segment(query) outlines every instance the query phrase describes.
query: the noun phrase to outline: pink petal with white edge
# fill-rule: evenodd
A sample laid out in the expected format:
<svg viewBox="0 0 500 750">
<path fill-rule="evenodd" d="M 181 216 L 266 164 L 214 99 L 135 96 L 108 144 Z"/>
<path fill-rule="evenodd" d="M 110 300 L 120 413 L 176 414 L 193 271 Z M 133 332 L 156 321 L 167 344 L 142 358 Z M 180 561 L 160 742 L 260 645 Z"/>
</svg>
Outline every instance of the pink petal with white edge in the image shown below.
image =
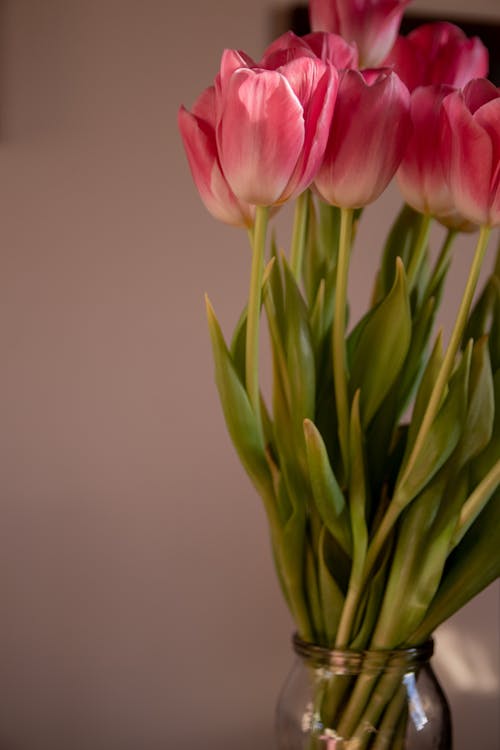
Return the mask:
<svg viewBox="0 0 500 750">
<path fill-rule="evenodd" d="M 304 129 L 303 108 L 286 79 L 276 71 L 236 70 L 229 81 L 217 130 L 217 139 L 221 164 L 226 178 L 234 193 L 241 199 L 256 205 L 272 205 L 279 201 L 296 165 L 304 143 Z"/>
<path fill-rule="evenodd" d="M 455 90 L 450 85 L 418 87 L 412 94 L 410 109 L 413 126 L 412 134 L 397 174 L 398 183 L 405 199 L 415 210 L 439 216 L 450 214 L 454 209 L 454 203 L 445 174 L 440 137 L 442 126 L 442 103 L 444 98 Z"/>
</svg>

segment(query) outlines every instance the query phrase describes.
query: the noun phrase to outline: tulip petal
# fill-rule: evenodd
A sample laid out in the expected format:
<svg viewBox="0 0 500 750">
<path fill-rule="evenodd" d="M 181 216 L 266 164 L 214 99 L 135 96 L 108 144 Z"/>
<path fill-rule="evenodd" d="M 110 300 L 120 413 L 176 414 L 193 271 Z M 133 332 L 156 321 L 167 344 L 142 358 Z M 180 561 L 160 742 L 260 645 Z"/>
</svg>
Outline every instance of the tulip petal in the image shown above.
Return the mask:
<svg viewBox="0 0 500 750">
<path fill-rule="evenodd" d="M 328 140 L 338 87 L 338 72 L 331 66 L 313 60 L 304 62 L 300 65 L 286 66 L 286 76 L 294 89 L 298 88 L 297 95 L 304 107 L 305 139 L 301 155 L 283 196 L 286 199 L 301 192 L 309 186 L 321 164 Z"/>
<path fill-rule="evenodd" d="M 255 62 L 245 53 L 237 50 L 229 49 L 224 50 L 221 59 L 220 70 L 217 77 L 218 91 L 223 93 L 233 73 L 237 70 L 243 68 L 253 68 L 257 67 Z"/>
<path fill-rule="evenodd" d="M 353 208 L 361 207 L 375 200 L 385 188 L 399 165 L 410 133 L 409 106 L 409 92 L 394 73 L 384 74 L 369 87 L 359 72 L 350 70 L 343 73 L 340 80 L 339 91 L 329 140 L 322 166 L 315 180 L 316 187 L 325 200 L 334 205 Z"/>
<path fill-rule="evenodd" d="M 447 137 L 449 141 L 447 145 L 449 153 L 448 177 L 457 210 L 466 218 L 475 223 L 485 224 L 489 221 L 490 181 L 492 169 L 493 150 L 491 140 L 484 128 L 479 124 L 469 110 L 461 93 L 457 92 L 447 96 L 443 103 L 443 109 L 449 125 Z"/>
<path fill-rule="evenodd" d="M 309 15 L 311 28 L 315 31 L 326 31 L 341 34 L 341 29 L 339 16 L 335 2 L 325 2 L 325 0 L 309 0 Z"/>
<path fill-rule="evenodd" d="M 351 44 L 347 42 L 338 34 L 317 31 L 306 35 L 302 38 L 309 46 L 318 58 L 326 62 L 330 62 L 339 70 L 358 67 L 359 57 L 356 43 Z"/>
<path fill-rule="evenodd" d="M 178 115 L 178 124 L 193 178 L 203 202 L 208 210 L 215 218 L 231 225 L 240 226 L 251 225 L 251 208 L 239 202 L 231 191 L 222 174 L 218 160 L 214 134 L 208 123 L 192 114 L 181 106 Z M 211 97 L 207 94 L 206 101 Z"/>
<path fill-rule="evenodd" d="M 476 111 L 475 116 L 476 122 L 481 125 L 490 138 L 492 149 L 492 169 L 489 188 L 490 196 L 490 209 L 489 224 L 496 225 L 500 223 L 500 97 L 489 102 Z"/>
<path fill-rule="evenodd" d="M 445 173 L 439 138 L 442 125 L 442 102 L 445 97 L 455 90 L 449 86 L 427 86 L 418 88 L 412 93 L 410 109 L 413 127 L 412 135 L 397 174 L 398 183 L 406 201 L 418 211 L 439 216 L 450 214 L 454 208 L 454 204 Z"/>
<path fill-rule="evenodd" d="M 225 177 L 235 194 L 241 199 L 256 205 L 271 205 L 278 202 L 295 168 L 304 143 L 304 129 L 303 108 L 287 80 L 277 72 L 271 71 L 240 69 L 234 73 L 228 83 L 224 101 L 224 109 L 217 128 L 217 136 L 220 158 Z"/>
<path fill-rule="evenodd" d="M 276 39 L 267 47 L 258 67 L 274 70 L 301 56 L 309 56 L 313 57 L 314 53 L 302 37 L 298 36 L 291 31 L 288 31 Z"/>
<path fill-rule="evenodd" d="M 472 79 L 487 75 L 489 63 L 487 47 L 477 37 L 468 39 L 461 28 L 451 23 L 437 21 L 420 26 L 405 37 L 399 37 L 385 61 L 385 65 L 393 65 L 394 69 L 411 91 L 420 85 L 447 84 L 460 88 Z"/>
</svg>

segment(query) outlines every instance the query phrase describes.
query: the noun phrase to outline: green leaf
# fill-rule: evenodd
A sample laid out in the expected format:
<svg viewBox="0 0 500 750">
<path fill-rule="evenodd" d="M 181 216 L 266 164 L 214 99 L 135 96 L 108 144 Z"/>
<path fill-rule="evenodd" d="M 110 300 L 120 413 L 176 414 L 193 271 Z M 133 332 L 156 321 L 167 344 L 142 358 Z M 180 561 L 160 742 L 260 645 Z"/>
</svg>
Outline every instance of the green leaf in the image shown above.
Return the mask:
<svg viewBox="0 0 500 750">
<path fill-rule="evenodd" d="M 325 627 L 323 617 L 320 595 L 319 583 L 314 556 L 311 546 L 306 540 L 305 550 L 306 562 L 306 587 L 308 607 L 315 635 L 315 643 L 324 642 L 325 636 Z"/>
<path fill-rule="evenodd" d="M 495 372 L 500 366 L 500 276 L 492 276 L 491 282 L 495 292 L 495 299 L 492 314 L 492 321 L 489 338 L 490 353 L 492 368 Z"/>
<path fill-rule="evenodd" d="M 500 457 L 497 461 L 474 489 L 462 506 L 458 523 L 457 523 L 451 545 L 452 548 L 458 545 L 471 526 L 483 510 L 500 485 Z"/>
<path fill-rule="evenodd" d="M 500 545 L 500 492 L 498 490 L 448 560 L 443 578 L 438 590 L 422 622 L 406 641 L 410 643 L 420 643 L 430 636 L 438 626 L 450 617 L 497 578 L 500 574 L 500 556 L 498 552 Z"/>
<path fill-rule="evenodd" d="M 490 324 L 494 311 L 496 299 L 499 293 L 500 283 L 498 277 L 492 276 L 488 281 L 476 302 L 472 310 L 467 323 L 462 340 L 464 346 L 470 338 L 475 340 L 479 339 L 489 330 Z"/>
<path fill-rule="evenodd" d="M 245 382 L 246 356 L 246 342 L 247 320 L 247 306 L 245 306 L 239 318 L 232 337 L 230 348 L 231 357 L 236 371 L 242 383 Z"/>
<path fill-rule="evenodd" d="M 304 640 L 312 640 L 314 635 L 305 596 L 304 578 L 306 562 L 305 557 L 305 514 L 302 509 L 295 509 L 289 520 L 280 528 L 275 529 L 273 541 L 276 557 L 279 563 L 282 579 L 287 592 L 291 610 L 301 636 Z"/>
<path fill-rule="evenodd" d="M 493 394 L 494 406 L 491 412 L 494 416 L 492 435 L 488 444 L 482 452 L 472 461 L 471 470 L 471 477 L 473 484 L 478 484 L 498 460 L 500 456 L 500 369 L 498 369 L 493 378 Z"/>
<path fill-rule="evenodd" d="M 483 337 L 473 346 L 470 372 L 469 385 L 468 404 L 465 427 L 460 443 L 459 450 L 460 462 L 464 464 L 487 447 L 492 435 L 493 429 L 495 406 L 494 386 L 490 363 L 487 338 Z"/>
<path fill-rule="evenodd" d="M 437 590 L 461 507 L 467 492 L 467 483 L 465 473 L 459 481 L 456 476 L 456 466 L 452 463 L 444 466 L 403 514 L 398 530 L 394 557 L 374 640 L 375 648 L 394 648 L 403 643 L 423 619 Z"/>
<path fill-rule="evenodd" d="M 207 297 L 206 301 L 208 321 L 212 345 L 215 368 L 215 378 L 228 431 L 242 463 L 257 489 L 265 499 L 273 496 L 272 481 L 265 455 L 264 447 L 255 416 L 245 389 L 237 373 L 225 342 L 218 321 Z"/>
<path fill-rule="evenodd" d="M 380 609 L 383 596 L 386 590 L 387 580 L 387 569 L 392 551 L 392 544 L 387 544 L 384 550 L 380 563 L 377 568 L 371 576 L 364 606 L 360 608 L 354 631 L 356 634 L 351 644 L 351 648 L 355 650 L 362 650 L 368 648 L 374 629 L 375 625 L 380 614 Z"/>
<path fill-rule="evenodd" d="M 279 267 L 279 263 L 275 262 L 270 268 L 266 283 L 263 290 L 263 296 L 270 336 L 273 371 L 273 386 L 272 390 L 273 402 L 273 411 L 276 429 L 275 434 L 277 438 L 281 435 L 285 436 L 291 430 L 290 395 L 291 388 L 288 377 L 285 347 L 285 320 L 283 290 Z"/>
<path fill-rule="evenodd" d="M 442 332 L 439 330 L 433 349 L 426 366 L 418 389 L 408 433 L 407 450 L 408 454 L 413 447 L 422 421 L 443 360 Z"/>
<path fill-rule="evenodd" d="M 320 433 L 311 420 L 305 419 L 304 424 L 304 433 L 306 445 L 306 452 L 310 479 L 313 496 L 320 517 L 332 536 L 350 557 L 352 545 L 348 517 L 346 509 L 344 496 L 339 486 L 330 464 L 326 448 Z"/>
<path fill-rule="evenodd" d="M 450 379 L 448 393 L 427 434 L 421 449 L 415 459 L 409 473 L 406 466 L 411 447 L 407 448 L 406 456 L 400 474 L 401 478 L 396 486 L 395 499 L 399 507 L 405 507 L 412 499 L 416 497 L 453 453 L 463 432 L 467 411 L 470 366 L 472 349 L 470 345 L 463 356 L 457 369 Z M 413 427 L 410 423 L 410 434 Z"/>
<path fill-rule="evenodd" d="M 320 533 L 318 555 L 318 570 L 320 595 L 324 621 L 327 645 L 334 643 L 337 630 L 344 601 L 344 596 L 330 568 L 328 556 L 327 539 L 328 531 L 326 525 L 323 525 Z"/>
<path fill-rule="evenodd" d="M 390 292 L 375 310 L 361 332 L 352 356 L 350 388 L 352 393 L 359 389 L 361 390 L 361 416 L 363 425 L 367 425 L 371 420 L 398 376 L 407 355 L 411 337 L 411 315 L 403 265 L 399 259 L 396 262 L 396 276 L 394 284 Z"/>
<path fill-rule="evenodd" d="M 321 278 L 311 314 L 310 322 L 311 334 L 314 344 L 314 348 L 316 356 L 316 363 L 318 364 L 320 358 L 320 354 L 324 341 L 325 332 L 324 321 L 325 293 L 325 280 Z"/>
<path fill-rule="evenodd" d="M 340 230 L 340 216 L 341 212 L 339 208 L 328 204 L 319 199 L 319 230 L 318 237 L 320 250 L 325 263 L 335 265 L 337 261 L 338 249 Z"/>
<path fill-rule="evenodd" d="M 239 318 L 231 340 L 230 351 L 234 366 L 242 382 L 245 382 L 246 360 L 246 346 L 247 324 L 247 306 L 245 306 Z M 263 275 L 262 286 L 264 295 L 266 287 L 269 282 L 269 278 L 273 267 L 275 263 L 275 259 L 273 256 L 266 267 Z"/>
<path fill-rule="evenodd" d="M 384 249 L 380 271 L 374 296 L 374 302 L 377 303 L 387 295 L 394 282 L 396 258 L 401 258 L 405 267 L 408 267 L 412 249 L 418 233 L 421 220 L 421 215 L 409 206 L 404 204 L 390 231 Z"/>
<path fill-rule="evenodd" d="M 400 379 L 397 387 L 398 399 L 398 413 L 403 412 L 412 396 L 425 366 L 424 361 L 424 357 L 434 322 L 436 309 L 436 300 L 432 296 L 419 312 L 416 318 L 413 322 L 412 329 L 411 341 L 406 360 L 401 372 Z"/>
<path fill-rule="evenodd" d="M 315 400 L 315 358 L 306 305 L 298 288 L 294 276 L 285 261 L 284 271 L 286 302 L 286 327 L 285 338 L 287 371 L 290 385 L 290 406 L 298 424 L 301 438 L 302 438 L 302 422 L 304 418 L 314 418 Z"/>
<path fill-rule="evenodd" d="M 349 443 L 350 461 L 349 502 L 354 554 L 354 564 L 360 571 L 364 564 L 368 542 L 368 534 L 366 518 L 366 511 L 368 491 L 368 484 L 366 476 L 366 470 L 363 441 L 363 436 L 360 419 L 360 394 L 358 390 L 354 397 L 351 413 Z"/>
</svg>

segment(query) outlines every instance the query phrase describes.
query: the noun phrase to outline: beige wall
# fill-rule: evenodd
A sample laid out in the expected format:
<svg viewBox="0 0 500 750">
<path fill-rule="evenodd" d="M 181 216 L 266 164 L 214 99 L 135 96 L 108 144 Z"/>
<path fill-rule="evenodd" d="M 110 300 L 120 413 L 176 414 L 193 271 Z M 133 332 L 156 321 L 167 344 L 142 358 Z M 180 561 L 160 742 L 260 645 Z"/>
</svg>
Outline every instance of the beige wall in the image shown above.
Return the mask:
<svg viewBox="0 0 500 750">
<path fill-rule="evenodd" d="M 0 339 L 2 358 L 0 373 L 0 750 L 184 750 L 226 748 L 271 750 L 274 700 L 290 660 L 288 639 L 292 626 L 279 595 L 269 554 L 264 516 L 229 444 L 215 393 L 202 294 L 208 290 L 227 331 L 234 322 L 247 289 L 248 257 L 244 236 L 213 221 L 203 209 L 192 185 L 176 130 L 176 110 L 181 101 L 189 105 L 213 75 L 223 46 L 241 47 L 258 56 L 267 38 L 271 2 L 223 0 L 179 3 L 159 0 L 4 0 L 0 4 Z M 496 748 L 498 665 L 498 589 L 491 588 L 440 633 L 442 677 L 457 710 L 457 750 L 465 750 L 478 732 L 489 740 L 482 750 Z M 371 255 L 360 241 L 351 278 L 356 299 L 361 301 Z M 390 196 L 371 215 L 364 240 L 381 237 L 395 198 Z M 458 268 L 453 281 L 458 294 L 464 272 Z"/>
</svg>

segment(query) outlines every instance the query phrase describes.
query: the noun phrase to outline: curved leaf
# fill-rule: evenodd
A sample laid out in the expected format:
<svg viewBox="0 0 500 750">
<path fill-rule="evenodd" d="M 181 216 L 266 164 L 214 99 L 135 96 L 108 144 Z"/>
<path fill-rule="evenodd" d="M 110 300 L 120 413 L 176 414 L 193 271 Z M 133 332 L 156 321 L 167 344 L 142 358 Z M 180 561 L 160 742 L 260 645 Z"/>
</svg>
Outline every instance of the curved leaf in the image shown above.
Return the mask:
<svg viewBox="0 0 500 750">
<path fill-rule="evenodd" d="M 312 421 L 305 419 L 304 424 L 304 433 L 306 445 L 306 452 L 313 497 L 320 516 L 327 529 L 346 553 L 350 556 L 352 545 L 348 517 L 346 509 L 344 496 L 339 486 L 330 464 L 326 448 L 320 433 Z"/>
<path fill-rule="evenodd" d="M 212 345 L 215 368 L 215 378 L 228 430 L 239 457 L 243 465 L 259 492 L 263 494 L 264 499 L 272 497 L 273 493 L 272 480 L 266 459 L 264 447 L 258 425 L 245 389 L 237 373 L 213 309 L 207 297 L 206 304 L 208 321 Z"/>
<path fill-rule="evenodd" d="M 396 276 L 393 287 L 385 298 L 375 310 L 361 332 L 352 356 L 350 386 L 352 394 L 360 388 L 361 394 L 361 401 L 360 405 L 362 424 L 366 426 L 370 421 L 398 376 L 403 365 L 409 348 L 411 337 L 411 315 L 403 265 L 399 258 L 396 262 Z"/>
</svg>

